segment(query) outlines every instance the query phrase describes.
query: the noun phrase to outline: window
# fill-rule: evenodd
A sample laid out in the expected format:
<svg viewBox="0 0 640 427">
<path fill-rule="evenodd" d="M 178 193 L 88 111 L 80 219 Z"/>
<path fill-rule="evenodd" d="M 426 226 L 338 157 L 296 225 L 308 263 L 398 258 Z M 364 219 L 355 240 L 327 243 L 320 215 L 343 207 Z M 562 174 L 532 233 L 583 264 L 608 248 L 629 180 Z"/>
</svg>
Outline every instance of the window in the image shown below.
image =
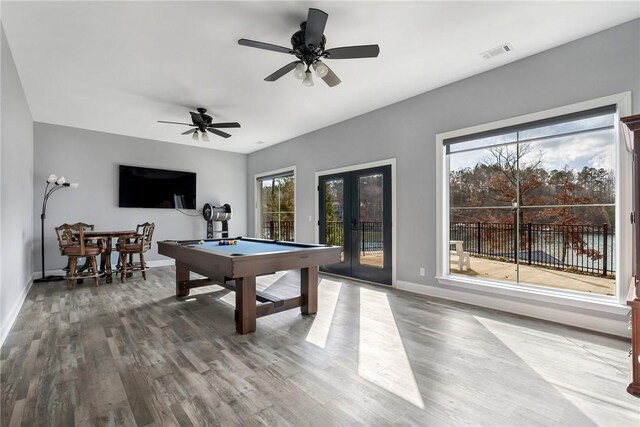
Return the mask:
<svg viewBox="0 0 640 427">
<path fill-rule="evenodd" d="M 440 219 L 442 241 L 438 276 L 462 279 L 471 279 L 472 283 L 489 282 L 493 284 L 559 291 L 566 294 L 595 295 L 599 298 L 621 300 L 622 287 L 620 277 L 629 275 L 625 264 L 617 259 L 626 226 L 619 221 L 621 194 L 628 185 L 621 181 L 621 171 L 625 169 L 618 136 L 618 102 L 610 100 L 604 105 L 600 99 L 586 104 L 580 109 L 568 107 L 559 110 L 572 112 L 552 115 L 535 114 L 536 120 L 511 119 L 501 126 L 486 125 L 474 132 L 457 131 L 438 136 L 442 156 L 441 185 L 442 214 Z"/>
<path fill-rule="evenodd" d="M 294 241 L 295 237 L 295 178 L 293 169 L 265 176 L 257 177 L 257 192 L 258 198 L 257 203 L 258 209 L 257 222 L 258 226 L 256 234 L 261 238 L 277 240 Z"/>
</svg>

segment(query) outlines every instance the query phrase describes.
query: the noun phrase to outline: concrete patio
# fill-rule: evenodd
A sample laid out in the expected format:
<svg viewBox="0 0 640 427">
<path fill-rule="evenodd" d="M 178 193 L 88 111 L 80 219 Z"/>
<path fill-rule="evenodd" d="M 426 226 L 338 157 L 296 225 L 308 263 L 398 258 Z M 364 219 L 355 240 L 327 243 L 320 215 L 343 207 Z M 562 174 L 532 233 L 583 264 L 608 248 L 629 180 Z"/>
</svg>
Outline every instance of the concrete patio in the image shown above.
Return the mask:
<svg viewBox="0 0 640 427">
<path fill-rule="evenodd" d="M 529 265 L 520 264 L 520 281 L 541 286 L 606 295 L 615 295 L 615 280 L 609 278 L 579 274 Z M 452 274 L 481 278 L 509 281 L 516 281 L 516 264 L 494 260 L 470 256 L 471 269 L 464 267 L 462 272 L 458 270 L 458 256 L 453 253 L 450 257 L 450 269 Z"/>
</svg>

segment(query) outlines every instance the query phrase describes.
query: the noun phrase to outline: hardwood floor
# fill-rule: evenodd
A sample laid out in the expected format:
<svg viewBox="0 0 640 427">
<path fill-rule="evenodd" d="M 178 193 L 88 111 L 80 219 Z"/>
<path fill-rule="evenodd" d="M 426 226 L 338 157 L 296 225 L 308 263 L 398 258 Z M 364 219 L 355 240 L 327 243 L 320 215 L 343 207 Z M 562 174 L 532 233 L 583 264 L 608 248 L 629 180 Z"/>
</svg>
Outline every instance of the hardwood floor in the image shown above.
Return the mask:
<svg viewBox="0 0 640 427">
<path fill-rule="evenodd" d="M 297 309 L 258 319 L 256 333 L 237 336 L 233 319 L 233 294 L 216 286 L 196 289 L 189 298 L 175 299 L 174 268 L 153 268 L 146 283 L 139 276 L 97 288 L 87 282 L 70 291 L 60 282 L 34 285 L 1 351 L 1 426 L 168 425 L 199 426 L 218 425 L 492 425 L 640 426 L 640 400 L 626 394 L 629 342 L 563 326 L 321 275 L 318 315 L 303 317 Z M 277 295 L 290 296 L 299 288 L 296 272 L 259 277 L 259 287 Z"/>
</svg>

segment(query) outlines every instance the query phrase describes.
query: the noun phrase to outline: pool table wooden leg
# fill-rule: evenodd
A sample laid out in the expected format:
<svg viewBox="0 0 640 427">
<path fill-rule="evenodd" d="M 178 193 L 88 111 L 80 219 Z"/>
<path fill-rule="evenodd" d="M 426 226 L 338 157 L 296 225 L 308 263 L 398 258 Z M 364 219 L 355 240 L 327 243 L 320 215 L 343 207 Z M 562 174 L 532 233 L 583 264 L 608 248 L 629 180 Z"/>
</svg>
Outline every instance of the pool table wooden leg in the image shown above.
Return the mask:
<svg viewBox="0 0 640 427">
<path fill-rule="evenodd" d="M 190 280 L 190 269 L 180 262 L 176 261 L 176 296 L 181 297 L 188 296 L 190 293 L 190 288 L 185 286 L 181 286 L 180 283 L 181 282 Z"/>
<path fill-rule="evenodd" d="M 256 276 L 247 276 L 243 278 L 235 278 L 236 310 L 236 331 L 241 334 L 253 332 L 256 330 Z"/>
<path fill-rule="evenodd" d="M 303 298 L 303 304 L 301 307 L 302 314 L 315 314 L 317 311 L 318 267 L 318 265 L 306 268 L 302 268 L 300 278 L 300 287 L 301 295 Z"/>
</svg>

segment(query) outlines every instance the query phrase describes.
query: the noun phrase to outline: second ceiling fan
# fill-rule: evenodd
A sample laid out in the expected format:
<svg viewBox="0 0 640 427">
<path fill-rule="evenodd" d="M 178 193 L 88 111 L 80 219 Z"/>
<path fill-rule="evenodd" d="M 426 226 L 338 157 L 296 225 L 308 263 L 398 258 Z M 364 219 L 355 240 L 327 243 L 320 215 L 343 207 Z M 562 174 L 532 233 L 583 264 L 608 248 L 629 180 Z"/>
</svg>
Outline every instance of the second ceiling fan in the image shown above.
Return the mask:
<svg viewBox="0 0 640 427">
<path fill-rule="evenodd" d="M 302 79 L 305 86 L 313 86 L 310 68 L 314 69 L 317 75 L 330 87 L 337 86 L 341 81 L 321 59 L 348 59 L 377 57 L 379 53 L 379 45 L 367 45 L 340 47 L 325 50 L 326 39 L 324 35 L 324 31 L 328 14 L 318 9 L 309 8 L 307 20 L 300 25 L 301 29 L 293 34 L 291 38 L 291 48 L 245 39 L 237 40 L 240 45 L 295 55 L 298 59 L 286 65 L 264 79 L 268 81 L 275 81 L 286 74 L 293 70 L 296 78 Z"/>
<path fill-rule="evenodd" d="M 199 130 L 204 141 L 208 141 L 208 137 L 207 132 L 215 134 L 224 138 L 229 138 L 231 135 L 216 128 L 239 128 L 240 124 L 236 122 L 214 123 L 212 117 L 205 113 L 208 111 L 204 108 L 197 108 L 198 113 L 193 112 L 189 112 L 192 120 L 192 124 L 179 122 L 165 121 L 157 121 L 160 123 L 164 123 L 186 125 L 194 128 L 184 132 L 183 131 L 182 135 L 192 134 L 192 139 L 198 140 L 198 132 Z"/>
</svg>

